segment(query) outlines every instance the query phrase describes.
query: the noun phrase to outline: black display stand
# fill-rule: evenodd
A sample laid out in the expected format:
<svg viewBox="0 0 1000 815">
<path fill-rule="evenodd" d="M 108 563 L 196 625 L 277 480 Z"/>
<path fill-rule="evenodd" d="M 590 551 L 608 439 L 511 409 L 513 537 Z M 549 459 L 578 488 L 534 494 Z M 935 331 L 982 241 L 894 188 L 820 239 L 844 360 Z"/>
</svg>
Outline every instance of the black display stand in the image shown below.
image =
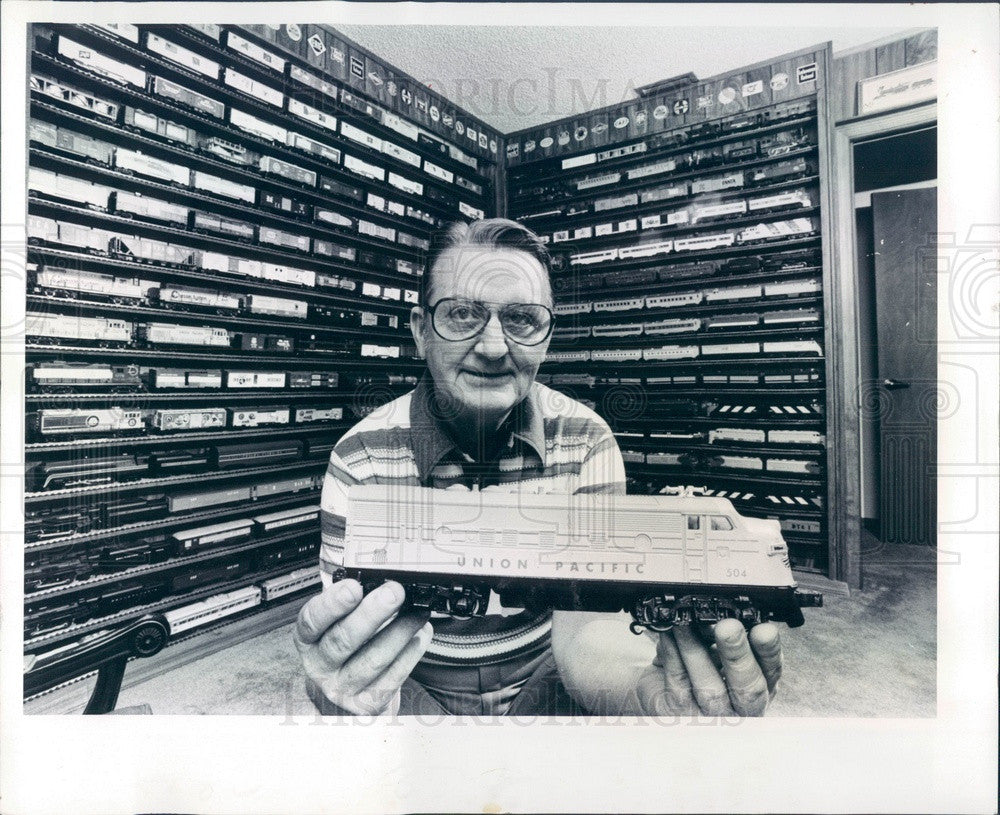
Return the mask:
<svg viewBox="0 0 1000 815">
<path fill-rule="evenodd" d="M 541 380 L 594 407 L 611 424 L 623 453 L 631 492 L 650 493 L 688 485 L 731 500 L 741 514 L 778 519 L 796 569 L 828 573 L 826 449 L 828 445 L 824 308 L 824 224 L 822 152 L 826 127 L 823 100 L 824 51 L 807 50 L 699 82 L 690 76 L 643 90 L 643 98 L 507 136 L 509 214 L 543 234 L 554 254 L 557 326 Z"/>
<path fill-rule="evenodd" d="M 317 564 L 319 491 L 332 446 L 357 419 L 412 387 L 421 368 L 408 330 L 430 232 L 442 222 L 494 214 L 497 162 L 504 149 L 499 135 L 325 27 L 315 26 L 111 26 L 35 25 L 31 31 L 26 354 L 25 653 L 38 657 L 66 646 L 72 654 L 55 662 L 58 674 L 104 666 L 93 707 L 112 706 L 122 667 L 120 641 L 151 613 L 170 630 L 173 611 L 222 597 L 218 610 L 205 610 L 205 623 L 256 602 L 240 591 L 257 586 L 261 602 L 283 595 L 267 582 Z M 26 675 L 26 694 L 51 684 L 54 668 Z M 99 647 L 81 644 L 82 638 L 107 631 Z"/>
<path fill-rule="evenodd" d="M 147 615 L 114 632 L 95 638 L 64 654 L 51 653 L 24 672 L 24 696 L 30 696 L 44 692 L 94 670 L 98 671 L 97 681 L 83 712 L 88 715 L 109 713 L 115 709 L 127 663 L 130 658 L 141 658 L 153 656 L 165 646 L 169 637 L 169 625 L 164 617 L 157 615 Z"/>
</svg>

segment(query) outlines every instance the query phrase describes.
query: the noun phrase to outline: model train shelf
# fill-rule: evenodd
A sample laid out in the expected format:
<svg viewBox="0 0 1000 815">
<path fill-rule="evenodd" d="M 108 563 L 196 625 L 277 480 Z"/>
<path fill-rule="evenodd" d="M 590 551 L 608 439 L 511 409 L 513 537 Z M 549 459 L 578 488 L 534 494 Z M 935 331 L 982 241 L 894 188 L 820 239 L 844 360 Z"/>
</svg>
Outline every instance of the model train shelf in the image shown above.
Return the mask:
<svg viewBox="0 0 1000 815">
<path fill-rule="evenodd" d="M 740 516 L 728 499 L 699 496 L 689 489 L 678 495 L 630 496 L 469 492 L 380 485 L 351 487 L 341 575 L 358 579 L 368 592 L 386 578 L 405 585 L 409 605 L 466 618 L 484 614 L 492 588 L 506 606 L 596 611 L 631 611 L 633 631 L 667 631 L 674 625 L 734 618 L 749 626 L 769 619 L 794 627 L 804 624 L 801 608 L 822 606 L 822 594 L 798 589 L 789 565 L 788 552 L 777 521 Z"/>
</svg>

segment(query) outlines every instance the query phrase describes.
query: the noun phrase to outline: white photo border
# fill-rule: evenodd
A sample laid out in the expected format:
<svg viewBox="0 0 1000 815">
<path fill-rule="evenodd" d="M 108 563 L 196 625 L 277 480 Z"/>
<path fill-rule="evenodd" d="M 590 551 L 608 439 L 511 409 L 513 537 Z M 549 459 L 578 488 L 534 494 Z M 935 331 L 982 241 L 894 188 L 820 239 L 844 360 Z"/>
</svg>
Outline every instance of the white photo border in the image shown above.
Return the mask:
<svg viewBox="0 0 1000 815">
<path fill-rule="evenodd" d="M 815 719 L 589 723 L 581 720 L 475 721 L 460 716 L 435 725 L 417 720 L 339 722 L 275 717 L 116 717 L 24 716 L 21 701 L 21 512 L 23 449 L 23 349 L 6 332 L 2 358 L 3 431 L 0 435 L 2 630 L 0 634 L 0 708 L 3 811 L 9 813 L 225 812 L 264 813 L 455 811 L 770 811 L 983 812 L 996 810 L 997 525 L 995 504 L 978 508 L 984 522 L 968 534 L 943 534 L 940 548 L 961 553 L 961 566 L 939 569 L 938 716 L 919 720 Z M 845 20 L 863 20 L 865 26 L 937 27 L 939 34 L 939 231 L 996 248 L 998 229 L 998 7 L 988 4 L 897 5 L 893 4 L 523 4 L 516 7 L 469 3 L 60 3 L 7 1 L 3 5 L 2 247 L 16 246 L 24 240 L 26 26 L 28 22 L 120 20 L 270 22 L 277 20 L 409 24 L 489 24 L 505 17 L 537 24 L 675 25 L 843 26 Z M 968 478 L 997 479 L 996 413 L 981 417 L 991 431 L 966 472 L 943 473 L 938 488 L 942 513 L 967 495 Z M 956 336 L 946 288 L 942 288 L 938 338 L 943 349 L 972 354 L 983 392 L 997 394 L 997 348 Z M 2 326 L 23 323 L 23 283 L 3 272 Z M 968 439 L 946 437 L 940 444 L 966 444 Z"/>
</svg>

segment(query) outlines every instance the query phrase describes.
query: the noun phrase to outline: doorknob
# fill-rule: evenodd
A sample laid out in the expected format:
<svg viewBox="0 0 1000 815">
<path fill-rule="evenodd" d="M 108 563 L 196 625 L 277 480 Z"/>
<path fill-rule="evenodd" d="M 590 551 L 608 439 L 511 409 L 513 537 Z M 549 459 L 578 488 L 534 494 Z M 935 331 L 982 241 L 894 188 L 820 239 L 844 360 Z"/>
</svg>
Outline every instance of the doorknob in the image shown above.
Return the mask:
<svg viewBox="0 0 1000 815">
<path fill-rule="evenodd" d="M 883 385 L 889 390 L 894 390 L 908 388 L 910 387 L 910 383 L 904 381 L 900 381 L 889 378 L 883 380 Z"/>
</svg>

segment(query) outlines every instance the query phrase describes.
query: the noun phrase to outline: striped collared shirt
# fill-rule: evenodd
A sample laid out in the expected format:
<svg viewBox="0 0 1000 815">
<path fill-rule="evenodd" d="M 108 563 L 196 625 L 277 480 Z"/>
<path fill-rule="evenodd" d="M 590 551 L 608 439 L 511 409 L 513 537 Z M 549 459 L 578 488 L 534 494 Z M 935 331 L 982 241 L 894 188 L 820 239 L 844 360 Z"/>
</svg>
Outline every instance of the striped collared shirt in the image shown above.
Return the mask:
<svg viewBox="0 0 1000 815">
<path fill-rule="evenodd" d="M 356 484 L 391 484 L 440 488 L 493 489 L 508 492 L 576 493 L 580 492 L 625 493 L 625 471 L 620 451 L 607 423 L 586 406 L 537 382 L 498 430 L 494 456 L 483 451 L 475 458 L 460 450 L 446 429 L 447 407 L 435 398 L 432 381 L 425 375 L 413 391 L 375 410 L 346 433 L 333 449 L 322 490 L 322 541 L 320 564 L 325 583 L 342 562 L 349 486 Z M 486 617 L 463 621 L 449 619 L 435 620 L 435 635 L 423 661 L 454 665 L 487 665 L 540 650 L 547 645 L 552 615 L 522 613 L 493 614 L 498 604 L 493 597 Z"/>
</svg>

